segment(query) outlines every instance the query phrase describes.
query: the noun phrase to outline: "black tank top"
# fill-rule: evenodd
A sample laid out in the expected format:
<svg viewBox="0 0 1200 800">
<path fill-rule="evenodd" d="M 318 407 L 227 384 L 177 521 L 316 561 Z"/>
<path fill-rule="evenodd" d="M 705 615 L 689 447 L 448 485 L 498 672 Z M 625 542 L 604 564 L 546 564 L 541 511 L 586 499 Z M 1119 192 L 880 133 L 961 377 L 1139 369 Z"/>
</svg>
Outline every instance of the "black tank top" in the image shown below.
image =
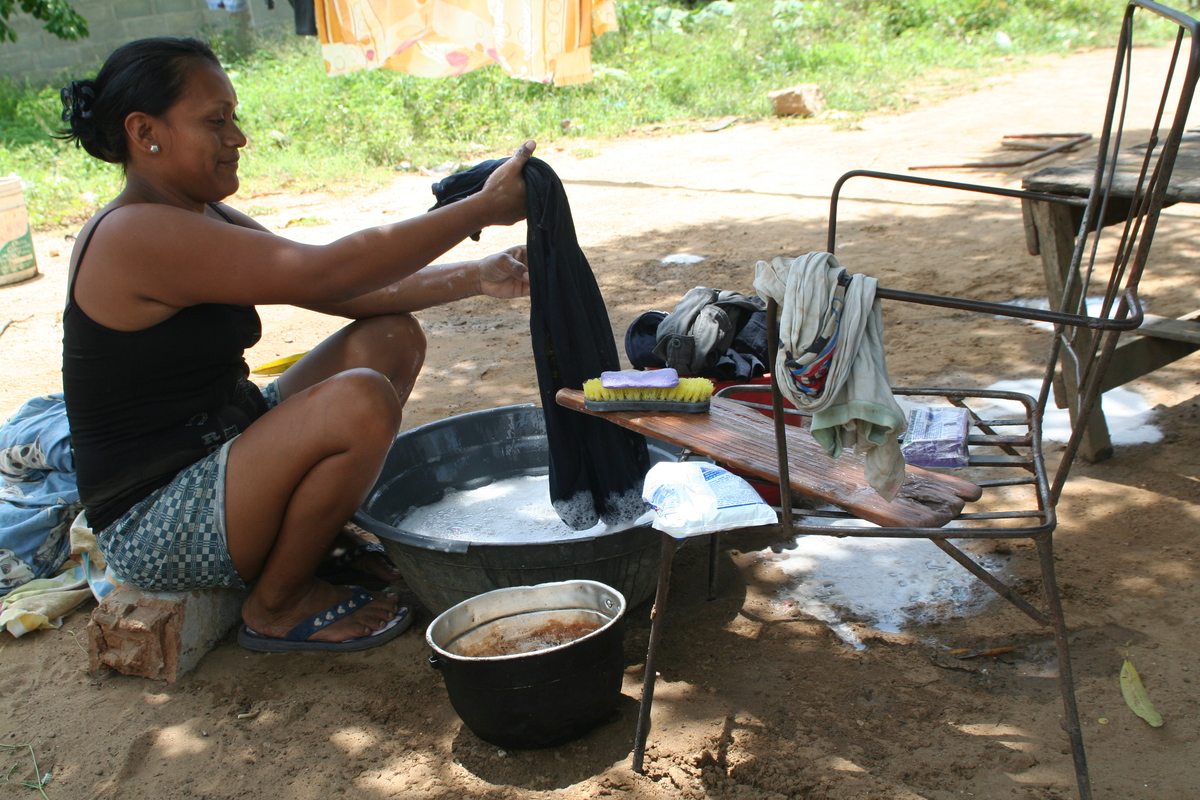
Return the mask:
<svg viewBox="0 0 1200 800">
<path fill-rule="evenodd" d="M 208 303 L 184 308 L 164 321 L 145 329 L 131 332 L 113 330 L 90 319 L 74 302 L 74 285 L 92 235 L 104 217 L 100 218 L 85 239 L 69 288 L 63 319 L 63 384 L 80 495 L 93 529 L 100 532 L 146 496 L 169 482 L 180 470 L 216 450 L 268 410 L 260 390 L 247 380 L 249 371 L 242 353 L 261 337 L 261 322 L 254 307 Z"/>
</svg>

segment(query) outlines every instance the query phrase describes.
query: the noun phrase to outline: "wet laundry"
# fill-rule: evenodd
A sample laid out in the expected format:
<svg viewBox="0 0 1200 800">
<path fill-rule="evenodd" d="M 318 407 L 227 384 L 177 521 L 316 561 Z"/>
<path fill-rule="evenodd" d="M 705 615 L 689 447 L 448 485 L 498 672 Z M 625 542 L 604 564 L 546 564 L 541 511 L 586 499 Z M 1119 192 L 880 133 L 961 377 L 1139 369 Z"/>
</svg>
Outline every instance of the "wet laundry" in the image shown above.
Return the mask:
<svg viewBox="0 0 1200 800">
<path fill-rule="evenodd" d="M 594 36 L 618 29 L 614 0 L 418 0 L 312 0 L 327 73 L 333 75 L 383 67 L 423 77 L 455 76 L 494 63 L 512 77 L 561 86 L 591 81 L 591 42 Z"/>
<path fill-rule="evenodd" d="M 559 178 L 545 162 L 531 157 L 524 169 L 527 197 L 527 245 L 531 294 L 530 331 L 550 454 L 550 496 L 555 509 L 564 523 L 576 531 L 590 528 L 601 518 L 610 526 L 632 523 L 645 512 L 640 490 L 650 463 L 644 438 L 607 421 L 560 407 L 554 399 L 559 388 L 580 388 L 587 379 L 621 369 L 608 315 L 593 272 L 578 244 L 566 194 Z M 503 160 L 493 160 L 444 179 L 432 187 L 439 207 L 476 193 Z"/>
<path fill-rule="evenodd" d="M 314 0 L 288 0 L 293 9 L 296 35 L 317 36 L 318 34 L 314 5 Z"/>
</svg>

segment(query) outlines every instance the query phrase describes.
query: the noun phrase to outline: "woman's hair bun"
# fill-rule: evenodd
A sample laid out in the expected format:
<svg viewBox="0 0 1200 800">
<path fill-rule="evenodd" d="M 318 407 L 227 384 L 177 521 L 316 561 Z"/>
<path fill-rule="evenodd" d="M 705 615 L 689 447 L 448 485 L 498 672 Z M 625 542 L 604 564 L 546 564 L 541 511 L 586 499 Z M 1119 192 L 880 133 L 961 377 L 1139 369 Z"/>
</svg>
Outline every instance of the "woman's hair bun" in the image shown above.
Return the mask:
<svg viewBox="0 0 1200 800">
<path fill-rule="evenodd" d="M 93 114 L 97 93 L 95 82 L 91 80 L 76 80 L 61 89 L 62 113 L 62 120 L 77 138 L 86 131 L 94 128 Z"/>
</svg>

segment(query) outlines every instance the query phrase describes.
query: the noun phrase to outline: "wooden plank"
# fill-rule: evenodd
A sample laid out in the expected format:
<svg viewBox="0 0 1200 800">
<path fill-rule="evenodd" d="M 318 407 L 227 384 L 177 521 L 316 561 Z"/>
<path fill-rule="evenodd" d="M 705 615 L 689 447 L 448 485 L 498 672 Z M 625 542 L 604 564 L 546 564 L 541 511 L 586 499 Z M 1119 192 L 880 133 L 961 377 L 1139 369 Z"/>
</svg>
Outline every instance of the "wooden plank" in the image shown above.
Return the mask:
<svg viewBox="0 0 1200 800">
<path fill-rule="evenodd" d="M 1147 314 L 1141 327 L 1134 331 L 1138 335 L 1187 343 L 1200 347 L 1200 311 L 1196 311 L 1177 319 L 1165 318 Z"/>
<path fill-rule="evenodd" d="M 1052 194 L 1086 197 L 1091 190 L 1094 180 L 1096 162 L 1094 158 L 1068 165 L 1048 167 L 1025 178 L 1022 185 L 1028 190 Z M 1166 195 L 1167 204 L 1178 202 L 1200 202 L 1200 138 L 1195 134 L 1185 134 L 1178 153 Z M 1112 190 L 1116 196 L 1132 196 L 1145 153 L 1143 145 L 1120 153 Z"/>
<path fill-rule="evenodd" d="M 917 527 L 940 528 L 960 513 L 966 501 L 980 499 L 982 488 L 960 478 L 908 466 L 906 482 L 897 496 L 890 504 L 870 487 L 864 475 L 864 457 L 855 453 L 845 453 L 837 459 L 830 458 L 806 429 L 787 426 L 787 437 L 789 469 L 793 491 L 841 507 L 861 518 L 886 527 Z M 581 390 L 562 389 L 556 395 L 557 402 L 564 407 L 601 417 L 640 433 L 694 450 L 724 465 L 773 482 L 778 482 L 778 464 L 772 419 L 724 398 L 713 398 L 708 414 L 649 412 L 593 412 L 586 410 Z"/>
<path fill-rule="evenodd" d="M 1165 318 L 1147 314 L 1143 325 L 1133 333 L 1138 335 L 1128 338 L 1118 345 L 1107 370 L 1102 378 L 1101 392 L 1107 391 L 1144 376 L 1190 355 L 1200 349 L 1200 311 L 1196 311 L 1177 319 Z"/>
<path fill-rule="evenodd" d="M 1151 373 L 1190 355 L 1198 349 L 1197 345 L 1163 338 L 1143 337 L 1135 337 L 1118 345 L 1107 369 L 1101 380 L 1100 391 L 1105 392 Z"/>
</svg>

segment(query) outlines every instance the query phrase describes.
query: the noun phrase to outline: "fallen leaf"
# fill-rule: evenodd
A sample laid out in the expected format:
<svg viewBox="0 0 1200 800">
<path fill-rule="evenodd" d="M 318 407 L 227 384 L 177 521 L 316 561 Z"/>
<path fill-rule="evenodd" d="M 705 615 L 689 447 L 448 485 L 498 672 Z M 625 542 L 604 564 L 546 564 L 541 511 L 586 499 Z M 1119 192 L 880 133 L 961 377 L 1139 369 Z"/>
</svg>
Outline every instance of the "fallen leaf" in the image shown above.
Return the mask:
<svg viewBox="0 0 1200 800">
<path fill-rule="evenodd" d="M 1127 656 L 1120 671 L 1120 684 L 1123 697 L 1128 706 L 1141 718 L 1153 727 L 1160 727 L 1163 723 L 1162 717 L 1155 709 L 1140 679 L 1138 672 Z"/>
</svg>

